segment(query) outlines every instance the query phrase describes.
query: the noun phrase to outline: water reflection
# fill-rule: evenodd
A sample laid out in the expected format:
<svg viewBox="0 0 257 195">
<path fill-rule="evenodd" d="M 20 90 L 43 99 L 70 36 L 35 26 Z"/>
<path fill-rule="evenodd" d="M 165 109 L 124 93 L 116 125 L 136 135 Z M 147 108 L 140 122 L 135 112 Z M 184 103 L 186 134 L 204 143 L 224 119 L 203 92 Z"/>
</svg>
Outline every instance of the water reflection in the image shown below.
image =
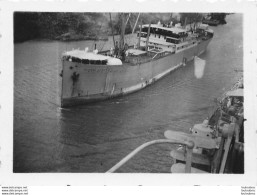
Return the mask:
<svg viewBox="0 0 257 195">
<path fill-rule="evenodd" d="M 179 69 L 152 85 L 138 92 L 122 97 L 93 104 L 65 109 L 59 109 L 58 104 L 58 77 L 60 65 L 60 59 L 62 52 L 75 48 L 81 47 L 81 49 L 94 43 L 85 41 L 65 43 L 57 42 L 28 42 L 15 45 L 14 72 L 14 172 L 102 172 L 106 171 L 132 150 L 144 142 L 155 139 L 163 138 L 163 132 L 168 129 L 187 132 L 195 123 L 202 122 L 211 111 L 213 104 L 213 99 L 218 97 L 224 93 L 223 88 L 229 89 L 233 83 L 237 81 L 240 76 L 234 69 L 242 70 L 243 57 L 242 44 L 242 14 L 234 14 L 227 17 L 228 24 L 221 26 L 213 27 L 215 35 L 206 52 L 199 57 L 207 62 L 198 80 L 195 75 L 194 62 L 189 62 L 185 67 Z M 169 146 L 159 146 L 151 148 L 137 157 L 120 172 L 169 172 L 170 167 Z"/>
</svg>

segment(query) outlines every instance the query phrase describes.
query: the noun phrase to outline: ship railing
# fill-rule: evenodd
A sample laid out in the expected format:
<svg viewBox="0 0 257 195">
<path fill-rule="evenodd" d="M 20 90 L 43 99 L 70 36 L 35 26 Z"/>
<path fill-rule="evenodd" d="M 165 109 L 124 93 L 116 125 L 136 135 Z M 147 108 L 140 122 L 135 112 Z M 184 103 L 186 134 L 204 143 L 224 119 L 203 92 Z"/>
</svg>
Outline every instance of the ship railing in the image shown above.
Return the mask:
<svg viewBox="0 0 257 195">
<path fill-rule="evenodd" d="M 157 139 L 159 140 L 155 140 L 147 142 L 143 144 L 134 150 L 125 157 L 110 169 L 106 172 L 108 173 L 112 173 L 116 171 L 131 159 L 141 151 L 146 148 L 153 145 L 162 144 L 182 145 L 186 147 L 187 152 L 186 154 L 186 158 L 185 173 L 190 173 L 191 171 L 192 158 L 192 154 L 194 146 L 194 142 L 190 141 L 175 141 L 167 139 Z"/>
<path fill-rule="evenodd" d="M 153 56 L 152 60 L 153 59 L 157 56 L 158 56 L 158 53 L 157 53 Z"/>
<path fill-rule="evenodd" d="M 235 133 L 239 130 L 239 126 L 235 123 L 231 123 L 230 125 L 225 128 L 221 129 L 221 137 L 215 138 L 204 137 L 200 135 L 190 134 L 182 132 L 178 132 L 170 130 L 167 130 L 164 134 L 167 139 L 162 139 L 150 141 L 143 144 L 130 153 L 110 169 L 106 173 L 113 173 L 120 168 L 137 154 L 144 149 L 152 145 L 163 144 L 173 144 L 171 145 L 179 144 L 179 148 L 172 149 L 171 156 L 174 160 L 174 162 L 171 167 L 171 173 L 220 173 L 231 172 L 227 166 L 231 159 L 232 152 L 236 149 L 233 145 L 232 139 L 234 139 Z M 202 170 L 195 167 L 191 167 L 192 163 L 195 165 L 206 165 L 209 167 L 209 171 Z M 243 144 L 237 144 L 238 153 L 243 154 Z M 193 153 L 193 149 L 201 149 L 203 153 Z M 181 146 L 183 146 L 185 149 L 181 151 Z M 239 141 L 239 138 L 235 139 Z M 185 162 L 181 163 L 180 161 Z"/>
<path fill-rule="evenodd" d="M 127 62 L 135 65 L 148 62 L 152 59 L 147 55 L 142 55 L 140 56 L 128 56 L 125 58 L 125 62 Z"/>
<path fill-rule="evenodd" d="M 152 60 L 158 58 L 162 57 L 163 56 L 167 55 L 171 53 L 174 53 L 176 51 L 172 52 L 166 51 L 162 51 L 157 53 L 155 52 L 151 52 L 153 53 L 149 52 L 149 56 L 150 56 Z"/>
</svg>

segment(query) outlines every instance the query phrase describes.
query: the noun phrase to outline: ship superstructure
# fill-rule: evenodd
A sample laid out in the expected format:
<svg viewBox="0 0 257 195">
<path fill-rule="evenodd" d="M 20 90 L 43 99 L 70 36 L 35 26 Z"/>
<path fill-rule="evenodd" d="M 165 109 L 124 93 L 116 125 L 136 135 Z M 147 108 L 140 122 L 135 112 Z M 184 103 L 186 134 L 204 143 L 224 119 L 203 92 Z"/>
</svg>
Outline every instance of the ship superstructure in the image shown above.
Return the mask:
<svg viewBox="0 0 257 195">
<path fill-rule="evenodd" d="M 61 77 L 62 81 L 61 92 L 61 106 L 64 107 L 86 103 L 105 99 L 133 92 L 143 88 L 159 79 L 175 69 L 185 64 L 196 56 L 198 56 L 206 50 L 206 48 L 213 36 L 213 32 L 207 25 L 201 24 L 196 30 L 187 30 L 179 26 L 174 26 L 164 25 L 160 23 L 154 24 L 141 25 L 138 34 L 138 41 L 133 46 L 129 46 L 124 42 L 124 37 L 120 37 L 120 43 L 116 42 L 115 48 L 108 51 L 99 52 L 96 50 L 92 51 L 84 50 L 76 50 L 65 52 L 62 59 L 62 72 Z"/>
</svg>

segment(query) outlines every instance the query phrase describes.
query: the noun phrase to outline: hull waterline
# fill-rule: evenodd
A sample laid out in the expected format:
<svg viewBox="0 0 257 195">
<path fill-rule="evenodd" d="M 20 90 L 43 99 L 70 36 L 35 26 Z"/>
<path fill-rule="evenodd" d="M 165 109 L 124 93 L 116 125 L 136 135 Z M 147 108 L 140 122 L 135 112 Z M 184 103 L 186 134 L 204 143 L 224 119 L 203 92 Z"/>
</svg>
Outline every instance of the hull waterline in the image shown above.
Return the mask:
<svg viewBox="0 0 257 195">
<path fill-rule="evenodd" d="M 170 54 L 161 58 L 155 59 L 145 63 L 139 63 L 135 65 L 125 64 L 119 66 L 97 65 L 85 65 L 81 63 L 76 63 L 67 61 L 63 61 L 63 74 L 61 78 L 61 107 L 67 107 L 100 101 L 132 93 L 141 89 L 142 89 L 160 79 L 171 72 L 182 66 L 187 62 L 193 60 L 195 56 L 201 55 L 206 49 L 211 39 L 203 41 L 198 44 L 180 51 L 174 54 Z M 78 77 L 75 83 L 72 77 L 74 74 Z"/>
</svg>

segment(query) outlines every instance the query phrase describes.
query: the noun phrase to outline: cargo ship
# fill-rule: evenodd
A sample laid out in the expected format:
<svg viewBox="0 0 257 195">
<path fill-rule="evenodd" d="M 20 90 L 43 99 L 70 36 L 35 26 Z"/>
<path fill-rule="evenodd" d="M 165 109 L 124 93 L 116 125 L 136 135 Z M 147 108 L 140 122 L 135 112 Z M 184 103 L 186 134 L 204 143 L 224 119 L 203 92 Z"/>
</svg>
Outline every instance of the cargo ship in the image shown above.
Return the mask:
<svg viewBox="0 0 257 195">
<path fill-rule="evenodd" d="M 62 69 L 60 74 L 61 78 L 61 107 L 66 107 L 98 101 L 134 92 L 144 88 L 176 69 L 203 53 L 212 39 L 214 34 L 212 29 L 209 29 L 208 25 L 204 24 L 200 24 L 197 28 L 188 30 L 177 23 L 174 27 L 171 23 L 167 25 L 159 23 L 153 24 L 140 25 L 140 29 L 137 33 L 137 43 L 131 46 L 127 45 L 124 40 L 125 24 L 121 23 L 121 32 L 120 39 L 114 43 L 114 48 L 107 51 L 98 52 L 96 48 L 92 51 L 88 51 L 88 47 L 83 50 L 74 50 L 63 53 L 62 60 Z"/>
</svg>

